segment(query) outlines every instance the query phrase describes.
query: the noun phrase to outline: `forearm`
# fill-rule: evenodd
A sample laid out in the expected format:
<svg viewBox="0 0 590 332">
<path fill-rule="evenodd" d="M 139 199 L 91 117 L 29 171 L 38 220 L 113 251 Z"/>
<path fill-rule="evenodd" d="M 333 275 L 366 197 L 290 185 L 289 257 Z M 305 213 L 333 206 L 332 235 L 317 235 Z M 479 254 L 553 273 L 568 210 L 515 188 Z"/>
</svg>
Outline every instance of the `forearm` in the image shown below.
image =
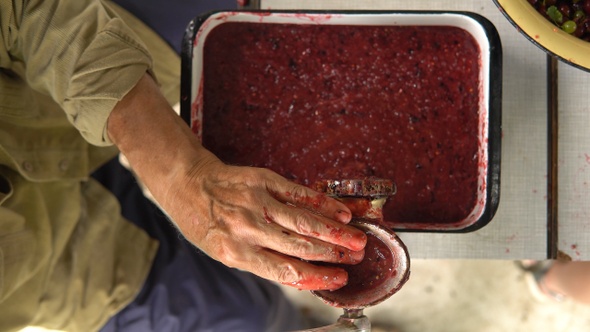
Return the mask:
<svg viewBox="0 0 590 332">
<path fill-rule="evenodd" d="M 209 162 L 218 162 L 217 158 L 201 146 L 196 137 L 182 120 L 172 109 L 164 98 L 159 92 L 159 88 L 151 77 L 147 73 L 137 84 L 115 107 L 109 117 L 107 128 L 110 138 L 127 158 L 134 171 L 151 192 L 160 205 L 166 209 L 170 208 L 171 189 L 175 191 L 186 184 L 180 183 L 188 174 L 196 172 L 199 166 Z"/>
</svg>

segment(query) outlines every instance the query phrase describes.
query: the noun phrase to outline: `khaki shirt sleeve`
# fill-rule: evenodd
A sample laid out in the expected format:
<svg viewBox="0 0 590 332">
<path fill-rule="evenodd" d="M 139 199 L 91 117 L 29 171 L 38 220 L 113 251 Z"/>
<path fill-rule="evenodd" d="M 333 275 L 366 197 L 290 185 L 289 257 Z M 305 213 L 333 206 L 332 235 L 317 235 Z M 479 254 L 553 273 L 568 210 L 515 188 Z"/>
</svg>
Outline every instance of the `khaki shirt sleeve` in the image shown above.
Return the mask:
<svg viewBox="0 0 590 332">
<path fill-rule="evenodd" d="M 86 140 L 95 145 L 111 145 L 106 129 L 108 116 L 114 107 L 148 70 L 152 69 L 152 60 L 145 46 L 115 13 L 98 0 L 59 1 L 55 0 L 0 0 L 0 37 L 3 42 L 0 46 L 0 66 L 6 68 L 16 62 L 24 63 L 25 71 L 24 76 L 30 86 L 39 91 L 50 95 L 65 111 L 70 122 L 79 130 Z"/>
</svg>

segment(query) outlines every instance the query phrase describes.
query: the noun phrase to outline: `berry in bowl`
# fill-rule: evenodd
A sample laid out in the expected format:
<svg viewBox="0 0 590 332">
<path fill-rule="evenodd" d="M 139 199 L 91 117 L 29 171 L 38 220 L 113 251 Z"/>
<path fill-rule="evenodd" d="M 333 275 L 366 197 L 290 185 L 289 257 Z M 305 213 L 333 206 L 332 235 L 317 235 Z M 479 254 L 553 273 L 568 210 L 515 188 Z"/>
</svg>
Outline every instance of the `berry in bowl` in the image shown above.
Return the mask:
<svg viewBox="0 0 590 332">
<path fill-rule="evenodd" d="M 566 63 L 586 71 L 590 71 L 590 23 L 590 0 L 493 0 L 509 21 L 513 25 L 532 42 L 548 54 L 556 57 Z"/>
</svg>

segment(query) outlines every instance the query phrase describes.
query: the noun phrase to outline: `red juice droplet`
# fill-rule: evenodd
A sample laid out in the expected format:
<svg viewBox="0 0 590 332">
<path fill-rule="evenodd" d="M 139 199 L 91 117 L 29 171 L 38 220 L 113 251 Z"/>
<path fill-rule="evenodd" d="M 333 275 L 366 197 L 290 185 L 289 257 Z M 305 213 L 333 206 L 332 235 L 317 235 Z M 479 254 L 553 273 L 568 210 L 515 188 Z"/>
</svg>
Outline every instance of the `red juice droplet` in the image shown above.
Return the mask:
<svg viewBox="0 0 590 332">
<path fill-rule="evenodd" d="M 275 222 L 275 221 L 269 213 L 266 207 L 263 208 L 264 214 L 264 218 L 266 222 L 270 224 L 271 223 Z"/>
</svg>

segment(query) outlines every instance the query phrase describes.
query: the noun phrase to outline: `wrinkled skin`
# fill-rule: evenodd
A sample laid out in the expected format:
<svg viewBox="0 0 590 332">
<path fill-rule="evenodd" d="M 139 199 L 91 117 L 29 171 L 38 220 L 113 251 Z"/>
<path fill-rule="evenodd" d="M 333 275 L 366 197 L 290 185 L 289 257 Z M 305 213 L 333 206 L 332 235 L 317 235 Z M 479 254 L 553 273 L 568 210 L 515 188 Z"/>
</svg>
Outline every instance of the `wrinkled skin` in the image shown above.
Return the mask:
<svg viewBox="0 0 590 332">
<path fill-rule="evenodd" d="M 305 187 L 292 183 L 270 170 L 226 165 L 200 145 L 196 137 L 165 101 L 151 77 L 146 74 L 115 108 L 109 117 L 108 135 L 127 158 L 136 173 L 186 238 L 211 257 L 231 267 L 249 271 L 259 276 L 301 289 L 317 290 L 336 289 L 345 285 L 348 278 L 344 269 L 314 265 L 306 261 L 318 261 L 355 264 L 363 259 L 366 236 L 362 231 L 347 225 L 351 217 L 350 210 L 342 203 Z"/>
</svg>

